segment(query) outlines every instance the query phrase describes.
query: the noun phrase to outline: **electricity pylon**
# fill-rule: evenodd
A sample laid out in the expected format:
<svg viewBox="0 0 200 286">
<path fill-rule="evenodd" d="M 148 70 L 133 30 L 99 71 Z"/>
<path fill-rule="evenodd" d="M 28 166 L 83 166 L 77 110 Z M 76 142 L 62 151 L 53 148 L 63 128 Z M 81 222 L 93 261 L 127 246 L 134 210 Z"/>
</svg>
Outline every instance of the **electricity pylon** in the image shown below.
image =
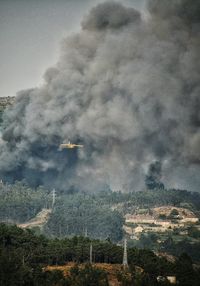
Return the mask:
<svg viewBox="0 0 200 286">
<path fill-rule="evenodd" d="M 123 266 L 124 268 L 128 267 L 127 251 L 127 241 L 125 237 L 124 242 L 124 246 L 123 261 Z"/>
<path fill-rule="evenodd" d="M 92 242 L 90 245 L 90 264 L 92 264 L 92 253 L 93 249 L 92 246 Z"/>
<path fill-rule="evenodd" d="M 55 203 L 55 199 L 56 195 L 55 189 L 53 189 L 52 194 L 52 210 L 53 208 Z"/>
</svg>

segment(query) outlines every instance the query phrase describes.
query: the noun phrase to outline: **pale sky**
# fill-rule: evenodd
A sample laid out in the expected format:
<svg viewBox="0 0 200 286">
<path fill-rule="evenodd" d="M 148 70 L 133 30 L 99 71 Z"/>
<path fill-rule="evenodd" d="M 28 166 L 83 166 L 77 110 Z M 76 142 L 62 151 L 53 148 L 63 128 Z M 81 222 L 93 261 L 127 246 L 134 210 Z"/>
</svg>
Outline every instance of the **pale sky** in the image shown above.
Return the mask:
<svg viewBox="0 0 200 286">
<path fill-rule="evenodd" d="M 59 55 L 60 45 L 61 40 L 69 34 L 80 29 L 80 23 L 84 15 L 88 12 L 90 8 L 96 4 L 105 1 L 103 0 L 15 0 L 0 0 L 0 97 L 5 96 L 15 96 L 17 91 L 41 85 L 43 75 L 46 69 L 56 63 Z M 141 9 L 143 8 L 145 0 L 119 0 L 119 2 L 125 5 Z"/>
</svg>

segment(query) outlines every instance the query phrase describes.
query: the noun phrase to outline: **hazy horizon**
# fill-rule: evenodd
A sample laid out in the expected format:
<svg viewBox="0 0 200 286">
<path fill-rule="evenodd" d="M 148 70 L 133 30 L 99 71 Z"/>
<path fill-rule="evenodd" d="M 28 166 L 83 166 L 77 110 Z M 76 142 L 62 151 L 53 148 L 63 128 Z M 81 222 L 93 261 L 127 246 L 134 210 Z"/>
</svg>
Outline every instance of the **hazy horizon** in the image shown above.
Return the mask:
<svg viewBox="0 0 200 286">
<path fill-rule="evenodd" d="M 90 8 L 98 3 L 105 2 L 104 0 L 60 0 L 56 1 L 50 0 L 45 0 L 41 1 L 35 0 L 28 1 L 22 0 L 0 0 L 0 53 L 1 57 L 0 64 L 0 97 L 9 96 L 15 96 L 17 91 L 38 86 L 43 83 L 43 75 L 46 69 L 56 63 L 59 57 L 60 47 L 62 39 L 73 32 L 79 31 L 82 18 L 88 13 Z M 118 2 L 128 6 L 140 8 L 144 5 L 144 0 L 123 0 Z"/>
</svg>

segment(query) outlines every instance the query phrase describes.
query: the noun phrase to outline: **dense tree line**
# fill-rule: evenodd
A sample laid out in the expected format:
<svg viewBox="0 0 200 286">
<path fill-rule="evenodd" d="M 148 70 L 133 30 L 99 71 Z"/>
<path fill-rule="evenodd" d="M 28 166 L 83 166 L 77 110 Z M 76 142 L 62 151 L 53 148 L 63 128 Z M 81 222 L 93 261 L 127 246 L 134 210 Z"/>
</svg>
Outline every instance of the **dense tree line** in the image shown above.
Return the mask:
<svg viewBox="0 0 200 286">
<path fill-rule="evenodd" d="M 180 238 L 182 239 L 177 241 L 173 238 L 179 235 L 175 235 L 177 234 L 172 235 L 171 233 L 167 233 L 164 238 L 162 242 L 161 238 L 161 235 L 156 233 L 142 233 L 139 240 L 130 240 L 129 243 L 130 246 L 140 248 L 147 248 L 152 250 L 156 252 L 161 252 L 170 254 L 176 257 L 178 257 L 183 251 L 189 255 L 193 260 L 196 263 L 200 263 L 200 244 L 199 240 L 195 241 L 191 241 L 189 236 L 185 238 Z M 194 233 L 195 237 L 200 234 L 195 229 Z"/>
<path fill-rule="evenodd" d="M 163 250 L 175 256 L 177 256 L 184 251 L 186 253 L 190 256 L 191 256 L 194 261 L 198 263 L 200 263 L 200 254 L 199 256 L 200 250 L 200 242 L 196 243 L 190 243 L 188 239 L 187 238 L 175 244 L 172 238 L 168 238 L 163 244 Z"/>
<path fill-rule="evenodd" d="M 128 206 L 144 208 L 145 207 L 150 208 L 156 206 L 168 205 L 181 206 L 192 209 L 195 211 L 199 211 L 200 201 L 200 194 L 196 193 L 192 193 L 184 190 L 168 189 L 160 189 L 146 190 L 135 192 L 135 191 L 127 193 L 120 192 L 113 192 L 108 189 L 99 192 L 89 193 L 80 193 L 76 191 L 65 190 L 61 191 L 57 191 L 57 206 L 62 209 L 63 205 L 69 200 L 73 203 L 72 200 L 78 200 L 80 195 L 82 200 L 87 202 L 92 201 L 97 206 L 102 207 L 106 205 L 110 207 L 116 204 L 123 203 L 125 209 L 130 207 Z M 4 204 L 5 205 L 4 210 L 0 214 L 0 219 L 4 213 L 9 217 L 11 207 L 22 208 L 27 217 L 28 210 L 34 208 L 27 204 L 33 203 L 36 209 L 40 209 L 43 207 L 51 206 L 51 200 L 50 191 L 46 190 L 41 186 L 35 189 L 33 189 L 27 185 L 25 181 L 20 182 L 15 182 L 15 184 L 8 184 L 0 183 L 0 194 L 1 210 Z M 20 212 L 13 216 L 17 217 L 17 214 L 21 215 Z"/>
<path fill-rule="evenodd" d="M 76 216 L 83 221 L 82 228 L 87 227 L 87 221 L 90 220 L 96 208 L 96 214 L 105 211 L 108 217 L 110 216 L 109 210 L 113 205 L 122 204 L 120 211 L 124 213 L 135 208 L 150 208 L 156 206 L 168 205 L 181 206 L 189 208 L 198 213 L 200 204 L 200 195 L 197 193 L 192 193 L 182 190 L 168 189 L 156 189 L 152 190 L 145 190 L 138 192 L 123 193 L 121 192 L 113 192 L 109 190 L 103 190 L 97 193 L 84 193 L 64 191 L 57 191 L 57 196 L 56 207 L 54 212 L 54 216 L 51 223 L 57 220 L 57 216 L 59 212 L 66 217 L 68 214 L 66 209 L 69 208 L 69 212 L 72 212 L 72 215 Z M 0 183 L 0 221 L 8 219 L 15 221 L 23 222 L 35 216 L 42 208 L 51 207 L 51 192 L 40 186 L 35 189 L 30 188 L 24 181 L 13 184 L 8 184 Z M 68 232 L 66 227 L 60 229 L 62 234 L 79 234 L 84 230 L 74 230 L 65 220 L 64 225 L 68 224 Z M 59 235 L 59 231 L 57 230 L 57 235 Z M 91 228 L 95 228 L 94 224 Z M 51 233 L 55 234 L 55 230 Z"/>
<path fill-rule="evenodd" d="M 106 239 L 108 236 L 111 240 L 116 242 L 121 240 L 123 233 L 122 229 L 124 221 L 122 214 L 116 211 L 112 211 L 110 207 L 106 203 L 99 200 L 94 195 L 82 193 L 78 193 L 71 195 L 62 195 L 58 198 L 56 203 L 52 214 L 45 228 L 45 233 L 56 236 L 77 235 L 87 235 L 93 238 Z"/>
<path fill-rule="evenodd" d="M 157 189 L 138 192 L 123 193 L 121 192 L 112 192 L 108 189 L 97 193 L 89 193 L 79 192 L 73 189 L 68 191 L 56 191 L 56 201 L 50 217 L 42 232 L 52 238 L 57 237 L 61 238 L 65 237 L 82 236 L 87 236 L 104 240 L 108 237 L 112 242 L 117 242 L 121 240 L 123 235 L 123 224 L 124 222 L 123 215 L 128 212 L 132 212 L 137 208 L 150 208 L 156 206 L 168 205 L 181 206 L 192 209 L 198 215 L 199 213 L 200 195 L 196 193 L 190 193 L 186 191 L 176 190 Z M 52 196 L 51 192 L 41 187 L 34 189 L 30 188 L 25 182 L 17 182 L 12 185 L 0 183 L 0 221 L 19 223 L 27 221 L 32 218 L 43 208 L 52 208 Z M 176 256 L 180 255 L 183 250 L 191 256 L 195 261 L 199 261 L 198 250 L 199 252 L 199 243 L 196 242 L 192 244 L 188 239 L 177 243 L 171 239 L 166 238 L 166 240 L 160 244 L 160 250 L 170 253 Z M 143 234 L 141 238 L 134 246 L 142 248 L 145 247 L 157 250 L 159 236 Z M 191 228 L 190 233 L 194 239 L 199 239 L 199 231 Z"/>
<path fill-rule="evenodd" d="M 9 226 L 4 224 L 0 224 L 0 285 L 7 286 L 22 285 L 73 285 L 77 286 L 82 285 L 108 285 L 105 273 L 86 264 L 85 268 L 76 266 L 71 269 L 71 273 L 68 278 L 64 278 L 62 274 L 58 271 L 44 271 L 44 267 L 48 265 L 53 265 L 64 264 L 70 261 L 78 263 L 87 263 L 89 260 L 89 247 L 92 242 L 93 248 L 93 261 L 97 262 L 116 263 L 122 263 L 123 251 L 121 246 L 113 244 L 110 240 L 100 241 L 82 237 L 78 237 L 58 239 L 49 239 L 43 236 L 36 236 L 31 230 L 23 230 L 15 226 Z M 128 277 L 122 272 L 118 273 L 119 277 L 124 284 L 121 285 L 132 285 L 131 279 L 137 280 L 138 285 L 160 285 L 155 278 L 160 275 L 176 275 L 179 281 L 179 285 L 198 285 L 200 277 L 200 273 L 193 268 L 191 259 L 185 254 L 180 257 L 174 264 L 167 261 L 163 258 L 157 257 L 154 253 L 149 250 L 144 249 L 128 248 L 128 260 L 130 267 Z M 135 265 L 139 266 L 143 269 L 140 277 L 136 278 Z"/>
<path fill-rule="evenodd" d="M 51 196 L 50 196 L 49 192 L 42 187 L 39 187 L 35 189 L 30 188 L 25 182 L 17 182 L 11 185 L 0 182 L 0 221 L 11 221 L 21 223 L 19 222 L 24 222 L 34 217 L 42 208 L 50 206 L 50 200 Z"/>
<path fill-rule="evenodd" d="M 116 204 L 125 203 L 125 208 L 129 209 L 129 206 L 133 206 L 143 208 L 150 208 L 156 206 L 171 205 L 179 207 L 181 206 L 192 209 L 195 211 L 200 211 L 200 193 L 192 193 L 188 191 L 184 190 L 172 189 L 156 189 L 150 190 L 146 190 L 135 192 L 124 193 L 119 191 L 120 192 L 103 191 L 97 194 L 96 195 L 100 201 L 105 201 L 111 205 Z"/>
</svg>

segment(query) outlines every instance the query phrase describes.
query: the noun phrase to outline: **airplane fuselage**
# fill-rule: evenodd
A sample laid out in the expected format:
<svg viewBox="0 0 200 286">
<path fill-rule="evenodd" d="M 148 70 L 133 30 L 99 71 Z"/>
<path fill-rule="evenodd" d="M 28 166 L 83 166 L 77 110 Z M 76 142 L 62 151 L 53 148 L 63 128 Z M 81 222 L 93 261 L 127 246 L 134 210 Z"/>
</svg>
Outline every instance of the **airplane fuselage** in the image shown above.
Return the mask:
<svg viewBox="0 0 200 286">
<path fill-rule="evenodd" d="M 84 146 L 80 144 L 75 144 L 68 142 L 70 143 L 64 143 L 60 144 L 59 148 L 60 150 L 65 149 L 70 149 L 79 148 L 83 148 Z"/>
</svg>

